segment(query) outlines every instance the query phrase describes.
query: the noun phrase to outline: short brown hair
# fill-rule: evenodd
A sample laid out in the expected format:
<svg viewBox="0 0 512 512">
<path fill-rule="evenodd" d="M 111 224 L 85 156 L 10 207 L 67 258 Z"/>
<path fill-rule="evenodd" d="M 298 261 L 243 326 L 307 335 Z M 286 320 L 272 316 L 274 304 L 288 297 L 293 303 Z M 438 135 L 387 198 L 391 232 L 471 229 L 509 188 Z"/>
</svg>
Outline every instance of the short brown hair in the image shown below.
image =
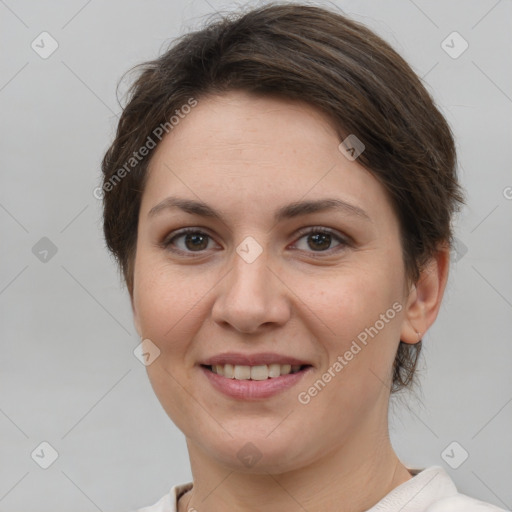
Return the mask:
<svg viewBox="0 0 512 512">
<path fill-rule="evenodd" d="M 245 12 L 232 13 L 174 41 L 166 52 L 156 59 L 139 65 L 140 74 L 129 90 L 127 103 L 120 118 L 115 139 L 102 160 L 103 184 L 104 230 L 107 246 L 116 258 L 129 291 L 132 296 L 139 209 L 151 154 L 126 170 L 126 164 L 133 156 L 133 152 L 144 145 L 156 128 L 169 122 L 170 117 L 191 99 L 238 89 L 257 94 L 264 94 L 307 102 L 329 116 L 338 130 L 340 141 L 352 133 L 365 144 L 365 150 L 357 159 L 384 186 L 399 220 L 406 277 L 413 282 L 417 282 L 422 267 L 437 251 L 440 243 L 452 243 L 451 217 L 464 200 L 456 175 L 456 153 L 451 130 L 421 81 L 406 62 L 383 40 L 363 25 L 329 9 L 297 3 L 277 3 Z M 422 340 L 413 345 L 400 342 L 393 368 L 392 393 L 412 384 Z"/>
</svg>

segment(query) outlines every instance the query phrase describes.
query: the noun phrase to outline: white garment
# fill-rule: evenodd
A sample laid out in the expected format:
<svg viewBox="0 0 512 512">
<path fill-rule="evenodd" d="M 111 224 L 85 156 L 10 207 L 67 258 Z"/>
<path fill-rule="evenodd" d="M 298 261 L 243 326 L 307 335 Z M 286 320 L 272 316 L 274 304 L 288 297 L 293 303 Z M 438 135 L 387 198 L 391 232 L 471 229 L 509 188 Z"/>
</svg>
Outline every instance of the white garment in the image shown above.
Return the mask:
<svg viewBox="0 0 512 512">
<path fill-rule="evenodd" d="M 432 466 L 422 470 L 414 470 L 407 468 L 413 473 L 418 473 L 409 480 L 403 483 L 394 489 L 366 512 L 505 512 L 505 510 L 462 494 L 458 493 L 455 484 L 443 468 L 439 466 Z M 151 506 L 139 509 L 135 512 L 178 512 L 177 503 L 180 496 L 192 488 L 193 483 L 189 483 L 173 486 L 168 494 L 162 497 L 158 502 Z"/>
</svg>

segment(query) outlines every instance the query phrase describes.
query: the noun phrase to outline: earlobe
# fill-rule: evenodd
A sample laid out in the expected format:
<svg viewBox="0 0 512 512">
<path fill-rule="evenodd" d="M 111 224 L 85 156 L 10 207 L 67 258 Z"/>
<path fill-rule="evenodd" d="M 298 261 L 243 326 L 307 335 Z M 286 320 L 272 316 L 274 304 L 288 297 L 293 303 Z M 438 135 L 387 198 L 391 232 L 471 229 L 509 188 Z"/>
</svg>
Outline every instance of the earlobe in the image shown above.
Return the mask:
<svg viewBox="0 0 512 512">
<path fill-rule="evenodd" d="M 435 320 L 439 311 L 448 277 L 448 273 L 450 253 L 448 247 L 441 247 L 438 251 L 424 267 L 417 282 L 411 286 L 405 309 L 405 316 L 401 332 L 401 341 L 411 344 L 417 344 Z"/>
</svg>

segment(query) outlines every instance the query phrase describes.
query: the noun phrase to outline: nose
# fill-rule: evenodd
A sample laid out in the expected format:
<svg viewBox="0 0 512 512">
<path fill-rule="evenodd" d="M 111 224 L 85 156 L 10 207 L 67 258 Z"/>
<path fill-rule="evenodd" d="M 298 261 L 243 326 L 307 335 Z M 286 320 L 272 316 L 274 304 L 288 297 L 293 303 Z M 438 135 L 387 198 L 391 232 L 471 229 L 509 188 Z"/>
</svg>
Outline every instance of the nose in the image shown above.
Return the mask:
<svg viewBox="0 0 512 512">
<path fill-rule="evenodd" d="M 270 263 L 264 252 L 254 261 L 249 263 L 235 253 L 233 259 L 232 269 L 219 285 L 216 299 L 212 309 L 212 318 L 216 323 L 225 327 L 228 325 L 242 333 L 254 333 L 265 328 L 282 326 L 290 319 L 290 292 Z"/>
</svg>

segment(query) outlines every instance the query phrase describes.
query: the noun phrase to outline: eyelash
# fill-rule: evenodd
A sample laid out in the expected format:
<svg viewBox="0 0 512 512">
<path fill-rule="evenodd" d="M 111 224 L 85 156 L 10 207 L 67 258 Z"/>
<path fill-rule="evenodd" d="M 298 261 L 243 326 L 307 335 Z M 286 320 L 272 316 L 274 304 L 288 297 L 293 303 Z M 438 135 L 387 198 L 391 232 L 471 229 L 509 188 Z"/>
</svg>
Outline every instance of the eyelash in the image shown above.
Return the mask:
<svg viewBox="0 0 512 512">
<path fill-rule="evenodd" d="M 314 257 L 318 257 L 317 255 L 327 254 L 331 255 L 333 251 L 342 250 L 346 247 L 351 245 L 351 240 L 347 237 L 343 237 L 333 230 L 321 227 L 310 227 L 299 231 L 297 241 L 310 234 L 321 234 L 330 235 L 332 239 L 339 242 L 339 246 L 321 251 L 305 251 L 314 255 Z M 211 240 L 212 238 L 209 234 L 197 228 L 184 228 L 177 232 L 173 233 L 171 237 L 167 237 L 161 244 L 162 248 L 178 254 L 185 254 L 189 257 L 201 257 L 207 250 L 199 251 L 185 251 L 181 249 L 171 248 L 172 245 L 175 240 L 189 234 L 199 234 L 207 237 Z"/>
</svg>

